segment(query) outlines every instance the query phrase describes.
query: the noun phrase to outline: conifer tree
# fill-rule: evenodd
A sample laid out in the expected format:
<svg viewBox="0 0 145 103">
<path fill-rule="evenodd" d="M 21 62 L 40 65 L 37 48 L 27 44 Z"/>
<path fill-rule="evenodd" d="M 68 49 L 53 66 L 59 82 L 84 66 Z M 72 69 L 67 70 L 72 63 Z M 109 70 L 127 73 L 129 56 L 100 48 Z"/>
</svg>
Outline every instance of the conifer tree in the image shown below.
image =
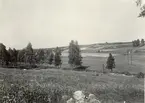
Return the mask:
<svg viewBox="0 0 145 103">
<path fill-rule="evenodd" d="M 51 53 L 49 55 L 48 64 L 51 65 L 53 64 L 54 56 L 54 54 L 52 50 Z"/>
<path fill-rule="evenodd" d="M 13 52 L 13 59 L 14 65 L 17 65 L 17 62 L 18 52 L 14 47 Z"/>
<path fill-rule="evenodd" d="M 75 43 L 75 48 L 74 46 L 75 50 L 75 61 L 74 62 L 75 66 L 81 66 L 82 64 L 82 60 L 81 51 L 77 41 Z"/>
<path fill-rule="evenodd" d="M 39 63 L 43 63 L 45 58 L 45 54 L 43 49 L 40 49 L 36 51 L 35 56 L 35 62 Z"/>
<path fill-rule="evenodd" d="M 138 38 L 136 42 L 137 42 L 137 47 L 140 46 L 140 40 Z"/>
<path fill-rule="evenodd" d="M 13 64 L 13 57 L 14 59 L 13 55 L 13 51 L 10 47 L 8 50 L 10 57 L 9 59 L 11 60 L 9 60 L 11 64 L 12 62 Z"/>
<path fill-rule="evenodd" d="M 145 43 L 144 39 L 141 39 L 141 46 L 144 46 L 145 44 Z"/>
<path fill-rule="evenodd" d="M 71 66 L 72 67 L 74 68 L 75 67 L 83 65 L 82 64 L 82 60 L 81 51 L 77 41 L 73 42 L 75 41 L 72 40 L 69 45 L 69 57 L 68 55 L 69 61 L 68 62 Z"/>
<path fill-rule="evenodd" d="M 61 50 L 57 47 L 55 50 L 54 61 L 54 65 L 58 68 L 60 68 L 62 64 L 61 55 Z"/>
<path fill-rule="evenodd" d="M 29 43 L 28 44 L 26 48 L 26 56 L 25 54 L 26 58 L 25 59 L 27 63 L 31 64 L 34 63 L 34 57 L 32 45 L 33 44 Z"/>
<path fill-rule="evenodd" d="M 69 52 L 68 50 L 69 55 L 68 56 L 69 60 L 68 63 L 72 66 L 70 67 L 74 67 L 75 54 L 74 50 L 75 44 L 74 46 L 74 41 L 72 40 L 69 45 Z"/>
<path fill-rule="evenodd" d="M 4 44 L 0 43 L 0 62 L 2 66 L 5 65 L 9 64 L 8 63 L 8 55 L 9 57 L 7 50 L 6 51 L 6 46 Z"/>
<path fill-rule="evenodd" d="M 106 68 L 111 70 L 112 73 L 113 69 L 114 67 L 115 69 L 115 60 L 111 53 L 110 52 L 108 59 L 107 60 L 107 64 Z"/>
<path fill-rule="evenodd" d="M 26 51 L 27 50 L 23 49 L 18 51 L 18 55 L 17 59 L 20 63 L 25 62 L 25 56 L 26 58 L 25 54 L 26 56 Z"/>
</svg>

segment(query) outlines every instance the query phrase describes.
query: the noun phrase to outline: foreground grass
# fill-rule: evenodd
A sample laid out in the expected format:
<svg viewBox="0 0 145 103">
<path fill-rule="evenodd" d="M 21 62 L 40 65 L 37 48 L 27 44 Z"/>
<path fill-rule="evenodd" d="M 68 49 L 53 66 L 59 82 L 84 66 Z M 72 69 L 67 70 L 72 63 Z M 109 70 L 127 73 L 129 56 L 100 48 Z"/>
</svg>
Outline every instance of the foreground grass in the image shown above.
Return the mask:
<svg viewBox="0 0 145 103">
<path fill-rule="evenodd" d="M 62 96 L 66 95 L 71 98 L 73 92 L 77 90 L 83 90 L 87 93 L 85 94 L 91 93 L 95 94 L 99 100 L 104 101 L 112 100 L 116 101 L 115 103 L 119 102 L 120 101 L 126 101 L 134 103 L 143 103 L 144 96 L 143 79 L 139 79 L 134 77 L 120 77 L 107 74 L 99 75 L 101 76 L 96 76 L 95 73 L 87 72 L 81 72 L 66 70 L 48 69 L 50 70 L 29 70 L 23 71 L 25 70 L 7 69 L 2 69 L 1 67 L 0 72 L 0 103 L 63 103 L 62 98 Z"/>
</svg>

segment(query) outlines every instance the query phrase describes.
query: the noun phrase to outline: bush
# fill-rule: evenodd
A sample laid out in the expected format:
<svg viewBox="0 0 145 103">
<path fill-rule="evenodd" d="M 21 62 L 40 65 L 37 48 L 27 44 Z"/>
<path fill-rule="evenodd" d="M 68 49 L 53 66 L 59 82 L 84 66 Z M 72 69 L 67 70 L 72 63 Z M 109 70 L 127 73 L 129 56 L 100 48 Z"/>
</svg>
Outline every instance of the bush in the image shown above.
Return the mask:
<svg viewBox="0 0 145 103">
<path fill-rule="evenodd" d="M 49 68 L 50 69 L 55 68 L 49 65 L 45 65 L 41 64 L 43 65 L 38 65 L 38 68 L 41 69 L 48 69 Z"/>
<path fill-rule="evenodd" d="M 132 74 L 127 71 L 123 72 L 122 73 L 122 74 L 129 75 L 130 75 Z"/>
<path fill-rule="evenodd" d="M 84 71 L 89 67 L 87 66 L 80 66 L 75 68 L 73 69 L 75 70 L 80 71 Z"/>
<path fill-rule="evenodd" d="M 34 64 L 32 65 L 26 64 L 24 65 L 20 65 L 16 67 L 19 69 L 31 69 L 39 67 L 38 66 Z"/>
<path fill-rule="evenodd" d="M 137 78 L 144 78 L 144 73 L 141 72 L 137 74 Z"/>
</svg>

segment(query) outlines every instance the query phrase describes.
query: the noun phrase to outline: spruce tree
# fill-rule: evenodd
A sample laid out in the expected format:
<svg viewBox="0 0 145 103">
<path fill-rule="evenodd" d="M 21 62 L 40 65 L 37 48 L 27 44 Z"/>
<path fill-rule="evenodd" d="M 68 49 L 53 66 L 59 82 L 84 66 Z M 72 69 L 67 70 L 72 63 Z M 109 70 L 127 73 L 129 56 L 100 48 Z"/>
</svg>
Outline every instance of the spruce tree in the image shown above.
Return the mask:
<svg viewBox="0 0 145 103">
<path fill-rule="evenodd" d="M 14 47 L 13 52 L 13 60 L 15 67 L 17 64 L 17 62 L 18 52 Z"/>
<path fill-rule="evenodd" d="M 74 50 L 75 44 L 74 46 L 74 41 L 72 40 L 69 45 L 69 52 L 68 50 L 69 55 L 68 56 L 69 60 L 68 63 L 72 66 L 70 67 L 74 67 L 75 54 Z"/>
<path fill-rule="evenodd" d="M 26 51 L 27 50 L 23 49 L 18 51 L 18 55 L 17 59 L 20 63 L 25 62 L 25 56 L 26 58 L 25 54 L 26 56 Z"/>
<path fill-rule="evenodd" d="M 61 51 L 58 47 L 55 49 L 54 62 L 55 67 L 60 68 L 62 64 L 61 55 Z"/>
<path fill-rule="evenodd" d="M 141 46 L 144 46 L 145 44 L 145 42 L 143 38 L 141 41 Z"/>
<path fill-rule="evenodd" d="M 77 41 L 75 43 L 75 58 L 74 62 L 75 66 L 81 66 L 82 64 L 82 60 L 81 51 Z"/>
<path fill-rule="evenodd" d="M 53 50 L 49 55 L 48 64 L 51 65 L 53 64 L 54 56 Z"/>
<path fill-rule="evenodd" d="M 10 55 L 9 59 L 9 61 L 14 67 L 17 63 L 17 60 L 18 52 L 14 47 L 13 51 L 10 47 L 8 50 L 9 55 L 8 53 L 9 57 Z"/>
<path fill-rule="evenodd" d="M 31 64 L 34 63 L 34 58 L 32 44 L 30 43 L 29 42 L 26 48 L 26 56 L 25 54 L 26 58 L 25 58 L 27 63 Z"/>
<path fill-rule="evenodd" d="M 10 63 L 13 63 L 13 57 L 14 59 L 13 55 L 13 51 L 10 47 L 8 50 L 10 57 Z"/>
<path fill-rule="evenodd" d="M 107 64 L 106 68 L 111 70 L 112 73 L 113 69 L 114 67 L 115 69 L 115 60 L 111 53 L 110 52 L 108 59 L 107 60 Z"/>
<path fill-rule="evenodd" d="M 45 54 L 43 49 L 38 49 L 40 50 L 37 50 L 35 54 L 35 59 L 37 60 L 34 60 L 38 63 L 43 63 L 45 58 Z"/>
<path fill-rule="evenodd" d="M 77 67 L 82 65 L 82 60 L 81 51 L 77 41 L 73 42 L 75 41 L 72 40 L 69 45 L 69 57 L 68 55 L 69 61 L 68 62 L 72 68 Z"/>
<path fill-rule="evenodd" d="M 140 40 L 138 38 L 136 42 L 137 42 L 137 47 L 140 46 Z"/>
<path fill-rule="evenodd" d="M 6 46 L 4 44 L 0 43 L 0 61 L 2 66 L 7 64 L 8 62 L 8 53 L 6 49 Z"/>
</svg>

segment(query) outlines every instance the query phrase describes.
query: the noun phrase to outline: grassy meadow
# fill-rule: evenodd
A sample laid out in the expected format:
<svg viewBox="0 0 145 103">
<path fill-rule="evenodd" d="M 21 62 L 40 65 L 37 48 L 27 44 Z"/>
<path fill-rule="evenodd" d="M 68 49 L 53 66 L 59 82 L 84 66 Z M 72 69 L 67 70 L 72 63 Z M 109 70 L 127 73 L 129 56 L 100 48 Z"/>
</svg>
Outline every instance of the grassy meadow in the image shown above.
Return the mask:
<svg viewBox="0 0 145 103">
<path fill-rule="evenodd" d="M 128 65 L 128 59 L 127 55 L 119 54 L 116 56 L 115 57 L 116 68 L 114 68 L 114 72 L 127 72 L 127 71 L 131 73 L 132 74 L 136 74 L 140 72 L 141 72 L 145 73 L 145 63 L 144 65 L 145 58 L 144 54 L 133 54 L 132 60 L 132 64 L 131 66 L 131 62 L 130 60 Z M 83 57 L 83 64 L 84 66 L 88 66 L 87 70 L 93 71 L 102 72 L 102 65 L 105 64 L 106 66 L 107 57 Z M 63 57 L 62 59 L 63 63 L 62 68 L 70 68 L 68 64 L 68 59 L 67 57 Z M 108 54 L 109 56 L 109 53 Z"/>
<path fill-rule="evenodd" d="M 104 74 L 97 76 L 96 77 L 96 73 L 92 72 L 81 72 L 69 70 L 46 69 L 38 70 L 25 70 L 27 71 L 21 70 L 12 69 L 10 70 L 1 68 L 0 71 L 0 93 L 1 91 L 0 98 L 0 102 L 3 103 L 64 103 L 61 100 L 63 95 L 68 95 L 66 96 L 71 97 L 73 92 L 77 90 L 83 90 L 86 92 L 86 96 L 89 93 L 94 93 L 97 97 L 100 100 L 105 103 L 105 101 L 114 100 L 115 102 L 113 103 L 120 103 L 123 101 L 128 101 L 128 103 L 143 103 L 144 93 L 144 84 L 143 79 L 139 79 L 135 77 L 130 77 L 116 76 L 108 74 Z M 112 102 L 108 102 L 106 103 L 110 103 Z M 3 101 L 8 101 L 6 102 Z"/>
</svg>

